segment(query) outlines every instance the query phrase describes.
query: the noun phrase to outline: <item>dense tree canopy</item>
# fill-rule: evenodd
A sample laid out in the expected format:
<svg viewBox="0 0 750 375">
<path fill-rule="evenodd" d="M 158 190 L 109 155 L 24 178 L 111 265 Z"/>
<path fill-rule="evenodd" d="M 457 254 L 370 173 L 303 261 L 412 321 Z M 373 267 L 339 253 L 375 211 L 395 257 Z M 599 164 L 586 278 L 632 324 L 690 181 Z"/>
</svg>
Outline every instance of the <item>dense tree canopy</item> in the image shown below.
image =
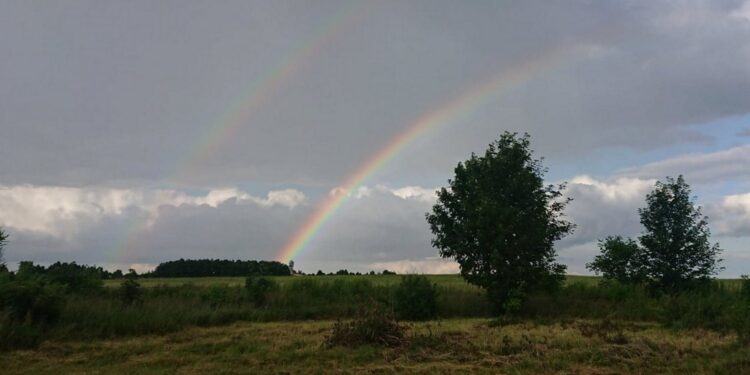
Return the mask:
<svg viewBox="0 0 750 375">
<path fill-rule="evenodd" d="M 207 259 L 189 260 L 183 259 L 161 263 L 147 276 L 160 277 L 194 277 L 217 276 L 246 276 L 250 275 L 263 276 L 269 276 L 273 275 L 284 276 L 291 274 L 289 266 L 280 262 L 272 261 L 254 261 Z"/>
<path fill-rule="evenodd" d="M 596 256 L 592 262 L 587 264 L 587 268 L 597 273 L 601 273 L 605 279 L 612 280 L 616 280 L 623 283 L 636 284 L 645 281 L 645 261 L 643 252 L 636 241 L 619 236 L 610 236 L 603 240 L 599 241 L 599 247 L 601 254 Z"/>
<path fill-rule="evenodd" d="M 700 207 L 695 206 L 689 187 L 681 175 L 676 180 L 668 177 L 665 182 L 657 182 L 655 189 L 645 197 L 647 206 L 639 210 L 640 220 L 645 230 L 639 238 L 644 254 L 646 276 L 655 288 L 669 292 L 679 291 L 688 287 L 696 281 L 706 280 L 720 271 L 718 255 L 721 251 L 717 243 L 712 245 L 709 241 L 710 233 L 706 216 L 702 215 Z"/>
<path fill-rule="evenodd" d="M 718 244 L 710 244 L 709 239 L 710 233 L 706 217 L 702 215 L 700 207 L 695 206 L 688 183 L 680 175 L 676 180 L 667 176 L 666 182 L 657 182 L 654 190 L 646 196 L 646 208 L 639 209 L 640 219 L 645 231 L 639 238 L 640 244 L 631 239 L 624 239 L 620 236 L 610 237 L 600 242 L 601 253 L 586 267 L 598 273 L 602 273 L 605 278 L 627 283 L 635 283 L 646 282 L 655 290 L 673 293 L 681 291 L 707 280 L 720 270 L 718 255 L 721 251 Z"/>
<path fill-rule="evenodd" d="M 439 250 L 442 257 L 455 259 L 459 263 L 462 276 L 470 283 L 485 288 L 494 305 L 499 308 L 510 309 L 519 302 L 526 292 L 534 288 L 560 284 L 566 267 L 555 262 L 554 243 L 572 230 L 573 224 L 563 219 L 563 211 L 569 200 L 561 197 L 564 186 L 545 185 L 543 179 L 546 170 L 538 159 L 533 159 L 529 136 L 506 132 L 488 148 L 483 156 L 472 154 L 469 159 L 456 165 L 454 178 L 449 181 L 449 186 L 438 191 L 438 202 L 426 216 L 434 236 L 432 242 Z"/>
</svg>

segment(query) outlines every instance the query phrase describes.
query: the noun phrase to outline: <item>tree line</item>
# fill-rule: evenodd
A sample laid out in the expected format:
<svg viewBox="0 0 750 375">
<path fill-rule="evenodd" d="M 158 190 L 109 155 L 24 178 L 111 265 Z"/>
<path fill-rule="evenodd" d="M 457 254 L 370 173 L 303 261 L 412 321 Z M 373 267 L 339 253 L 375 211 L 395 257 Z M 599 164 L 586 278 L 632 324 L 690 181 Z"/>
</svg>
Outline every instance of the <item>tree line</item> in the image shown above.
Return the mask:
<svg viewBox="0 0 750 375">
<path fill-rule="evenodd" d="M 169 261 L 161 263 L 151 272 L 143 275 L 145 277 L 197 277 L 220 276 L 287 276 L 291 274 L 290 266 L 277 261 L 235 260 L 211 259 L 178 259 L 180 260 Z"/>
</svg>

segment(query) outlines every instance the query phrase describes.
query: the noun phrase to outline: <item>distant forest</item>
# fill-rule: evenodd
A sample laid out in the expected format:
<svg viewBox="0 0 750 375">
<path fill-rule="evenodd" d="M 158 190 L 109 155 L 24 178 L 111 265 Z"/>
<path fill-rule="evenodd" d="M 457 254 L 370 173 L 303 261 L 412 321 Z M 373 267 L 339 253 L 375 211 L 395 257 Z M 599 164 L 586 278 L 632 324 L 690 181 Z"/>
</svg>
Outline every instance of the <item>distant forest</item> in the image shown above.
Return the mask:
<svg viewBox="0 0 750 375">
<path fill-rule="evenodd" d="M 161 263 L 152 271 L 137 276 L 144 277 L 197 277 L 220 276 L 284 276 L 291 275 L 291 271 L 288 265 L 275 261 L 255 261 L 208 259 L 188 260 L 181 259 Z M 42 278 L 51 282 L 57 282 L 77 288 L 91 283 L 98 284 L 96 280 L 109 279 L 120 279 L 126 275 L 120 270 L 111 272 L 98 266 L 79 265 L 75 262 L 70 263 L 64 262 L 57 262 L 47 267 L 28 261 L 21 261 L 16 274 L 26 277 Z M 5 268 L 0 267 L 0 272 Z"/>
<path fill-rule="evenodd" d="M 192 260 L 181 259 L 173 261 L 169 261 L 161 263 L 151 272 L 141 276 L 148 277 L 197 277 L 220 276 L 246 276 L 250 275 L 263 276 L 286 276 L 291 274 L 289 266 L 285 264 L 275 261 L 260 261 L 250 260 L 248 261 L 238 260 L 204 259 Z"/>
</svg>

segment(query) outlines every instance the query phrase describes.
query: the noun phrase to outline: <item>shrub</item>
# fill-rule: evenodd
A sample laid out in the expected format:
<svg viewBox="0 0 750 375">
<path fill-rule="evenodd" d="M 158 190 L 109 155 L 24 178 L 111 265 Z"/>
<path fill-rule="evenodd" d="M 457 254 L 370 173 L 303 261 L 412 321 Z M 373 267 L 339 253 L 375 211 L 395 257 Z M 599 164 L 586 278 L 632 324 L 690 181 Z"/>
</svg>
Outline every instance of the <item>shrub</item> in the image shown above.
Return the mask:
<svg viewBox="0 0 750 375">
<path fill-rule="evenodd" d="M 0 309 L 9 321 L 37 323 L 44 324 L 56 322 L 60 315 L 63 300 L 60 288 L 50 285 L 46 285 L 33 281 L 20 281 L 16 280 L 0 284 Z"/>
<path fill-rule="evenodd" d="M 13 319 L 6 313 L 0 312 L 0 351 L 16 349 L 27 349 L 36 347 L 42 340 L 42 328 L 38 325 L 31 324 L 30 322 L 19 322 Z"/>
<path fill-rule="evenodd" d="M 266 303 L 268 292 L 275 287 L 275 283 L 269 279 L 263 277 L 257 278 L 251 276 L 247 276 L 245 283 L 245 288 L 249 298 L 255 305 L 256 307 L 260 307 Z"/>
<path fill-rule="evenodd" d="M 376 304 L 376 306 L 366 311 L 358 318 L 352 321 L 347 322 L 337 321 L 332 328 L 330 335 L 326 336 L 325 341 L 325 345 L 329 347 L 336 346 L 343 346 L 350 347 L 370 344 L 389 347 L 401 346 L 404 342 L 406 327 L 399 325 L 393 314 Z"/>
<path fill-rule="evenodd" d="M 430 282 L 428 278 L 422 275 L 407 275 L 402 278 L 401 282 L 394 291 L 394 307 L 396 314 L 400 319 L 411 320 L 425 320 L 433 318 L 437 315 L 437 290 L 435 285 Z"/>
<path fill-rule="evenodd" d="M 600 240 L 598 244 L 601 254 L 596 256 L 592 262 L 585 266 L 597 274 L 601 273 L 605 280 L 614 280 L 626 284 L 630 283 L 637 284 L 645 281 L 645 272 L 643 262 L 643 252 L 636 241 L 629 238 L 624 238 L 620 236 L 610 236 L 603 240 Z"/>
<path fill-rule="evenodd" d="M 129 305 L 138 304 L 142 303 L 142 290 L 140 284 L 136 280 L 136 276 L 135 271 L 131 269 L 129 273 L 127 274 L 125 280 L 121 284 L 119 290 L 119 294 L 121 302 L 125 305 Z"/>
<path fill-rule="evenodd" d="M 742 344 L 750 345 L 750 278 L 746 275 L 742 276 L 740 295 L 741 295 L 741 301 L 737 310 L 734 327 L 737 334 L 738 341 Z"/>
</svg>

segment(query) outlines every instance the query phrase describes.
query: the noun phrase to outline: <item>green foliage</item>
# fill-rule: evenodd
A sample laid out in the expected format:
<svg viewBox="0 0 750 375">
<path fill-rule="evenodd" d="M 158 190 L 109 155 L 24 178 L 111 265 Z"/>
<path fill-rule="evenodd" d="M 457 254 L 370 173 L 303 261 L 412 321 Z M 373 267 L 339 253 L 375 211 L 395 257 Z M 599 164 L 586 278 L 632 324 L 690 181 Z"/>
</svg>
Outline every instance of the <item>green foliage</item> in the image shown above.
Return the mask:
<svg viewBox="0 0 750 375">
<path fill-rule="evenodd" d="M 420 275 L 407 275 L 402 278 L 401 282 L 396 288 L 394 292 L 394 309 L 398 318 L 406 320 L 425 320 L 433 318 L 437 315 L 437 289 L 435 285 L 431 283 L 427 277 Z"/>
<path fill-rule="evenodd" d="M 120 299 L 124 305 L 142 304 L 142 294 L 143 292 L 140 285 L 136 280 L 137 276 L 136 272 L 131 268 L 121 284 L 119 290 Z"/>
<path fill-rule="evenodd" d="M 282 277 L 271 279 L 274 285 L 264 296 L 265 300 L 259 309 L 242 285 L 226 285 L 226 278 L 217 283 L 145 287 L 144 279 L 137 279 L 142 283 L 140 303 L 123 304 L 121 290 L 115 287 L 96 293 L 65 293 L 62 286 L 14 277 L 0 283 L 1 291 L 11 282 L 15 303 L 0 302 L 0 337 L 13 337 L 15 345 L 0 342 L 0 346 L 25 347 L 41 340 L 82 340 L 146 334 L 164 334 L 192 326 L 210 326 L 242 321 L 329 320 L 359 318 L 368 307 L 379 304 L 382 310 L 394 316 L 397 311 L 397 291 L 402 285 L 402 277 L 380 276 Z M 707 287 L 690 290 L 676 295 L 652 296 L 644 285 L 623 284 L 616 281 L 598 283 L 596 278 L 572 278 L 555 294 L 542 290 L 531 292 L 512 316 L 503 318 L 520 320 L 533 319 L 540 322 L 564 322 L 573 319 L 610 319 L 614 321 L 642 321 L 659 322 L 671 328 L 708 328 L 722 332 L 747 332 L 746 297 L 742 297 L 750 287 L 741 288 L 739 282 L 724 280 L 712 282 Z M 480 289 L 469 285 L 456 276 L 424 276 L 437 290 L 437 315 L 443 318 L 490 317 L 492 312 L 490 304 Z M 36 312 L 14 313 L 5 306 L 20 305 L 29 300 L 18 296 L 43 294 L 51 292 L 51 298 L 31 304 Z M 34 294 L 27 289 L 16 291 L 19 283 L 44 289 Z M 44 305 L 58 307 L 57 317 L 45 311 Z"/>
<path fill-rule="evenodd" d="M 44 338 L 43 329 L 40 325 L 25 321 L 20 322 L 13 319 L 6 313 L 0 312 L 0 351 L 15 349 L 28 349 L 36 347 Z"/>
<path fill-rule="evenodd" d="M 59 286 L 45 285 L 38 281 L 13 280 L 7 278 L 0 281 L 0 350 L 6 350 L 20 348 L 32 348 L 42 341 L 47 329 L 57 323 L 60 317 L 64 302 L 62 290 Z"/>
<path fill-rule="evenodd" d="M 271 280 L 263 277 L 257 278 L 253 276 L 247 276 L 245 284 L 245 289 L 247 293 L 249 298 L 255 305 L 257 307 L 263 306 L 266 302 L 269 291 L 273 289 L 276 285 Z"/>
<path fill-rule="evenodd" d="M 102 278 L 103 270 L 99 267 L 79 265 L 74 262 L 70 263 L 57 262 L 47 267 L 39 266 L 27 261 L 21 261 L 16 276 L 19 280 L 34 281 L 38 281 L 47 284 L 56 284 L 64 286 L 67 292 L 72 293 L 89 293 L 101 291 L 103 285 Z"/>
<path fill-rule="evenodd" d="M 692 289 L 700 289 L 706 287 L 708 280 L 720 270 L 718 255 L 721 251 L 718 244 L 711 245 L 709 241 L 710 234 L 706 217 L 702 215 L 700 207 L 695 206 L 688 183 L 680 175 L 676 180 L 668 176 L 665 182 L 657 181 L 655 189 L 646 196 L 647 207 L 639 209 L 640 220 L 645 230 L 639 238 L 640 245 L 631 239 L 625 239 L 620 236 L 611 236 L 599 242 L 600 253 L 587 267 L 597 273 L 601 273 L 607 279 L 630 284 L 646 283 L 652 291 L 676 295 Z"/>
<path fill-rule="evenodd" d="M 403 344 L 406 328 L 398 324 L 392 312 L 391 312 L 376 303 L 372 307 L 364 311 L 358 318 L 348 322 L 337 321 L 332 328 L 331 332 L 325 339 L 325 344 L 330 347 L 337 346 L 354 347 L 364 345 L 377 345 L 389 347 L 394 347 Z"/>
<path fill-rule="evenodd" d="M 0 268 L 5 268 L 4 254 L 4 250 L 7 243 L 8 235 L 4 232 L 2 228 L 0 226 Z"/>
<path fill-rule="evenodd" d="M 68 292 L 75 293 L 86 293 L 100 291 L 103 285 L 101 268 L 82 265 L 78 265 L 74 262 L 70 263 L 66 263 L 56 262 L 48 267 L 45 273 L 45 277 L 53 284 L 61 284 L 66 286 Z"/>
<path fill-rule="evenodd" d="M 0 284 L 0 310 L 8 320 L 18 322 L 28 322 L 32 324 L 51 324 L 56 322 L 60 316 L 63 300 L 62 292 L 59 286 L 51 285 L 46 285 L 38 281 L 18 280 L 6 281 Z"/>
<path fill-rule="evenodd" d="M 681 175 L 676 180 L 668 177 L 665 182 L 657 182 L 655 189 L 646 196 L 647 207 L 639 209 L 640 220 L 645 229 L 644 234 L 639 238 L 643 251 L 644 270 L 649 283 L 654 289 L 670 293 L 676 293 L 691 288 L 708 280 L 720 270 L 717 257 L 721 250 L 718 243 L 711 245 L 709 241 L 710 232 L 708 228 L 707 217 L 702 215 L 700 207 L 696 207 L 688 185 Z"/>
<path fill-rule="evenodd" d="M 615 280 L 622 283 L 628 283 L 637 284 L 645 281 L 645 263 L 643 259 L 643 253 L 637 243 L 633 240 L 629 238 L 625 239 L 620 236 L 610 236 L 604 240 L 600 240 L 598 244 L 601 254 L 596 256 L 593 262 L 587 264 L 587 268 L 599 274 L 601 273 L 606 280 Z"/>
<path fill-rule="evenodd" d="M 275 261 L 258 261 L 252 260 L 248 261 L 236 260 L 206 259 L 190 260 L 192 259 L 179 259 L 179 260 L 160 263 L 148 277 L 191 277 L 244 276 L 248 275 L 259 276 L 287 276 L 291 274 L 290 268 L 288 265 Z"/>
<path fill-rule="evenodd" d="M 526 295 L 529 291 L 562 282 L 565 266 L 556 263 L 553 244 L 572 230 L 573 224 L 563 219 L 563 211 L 569 200 L 561 198 L 564 186 L 544 185 L 543 177 L 546 171 L 539 160 L 533 159 L 528 133 L 519 138 L 516 133 L 505 132 L 498 140 L 491 144 L 483 156 L 472 154 L 470 158 L 456 167 L 454 179 L 449 180 L 449 186 L 438 191 L 438 202 L 426 216 L 434 236 L 432 244 L 438 248 L 442 257 L 455 259 L 461 267 L 461 275 L 470 283 L 484 288 L 498 311 L 506 310 L 506 303 L 517 305 L 517 299 Z"/>
<path fill-rule="evenodd" d="M 662 307 L 659 319 L 664 326 L 675 328 L 691 328 L 700 327 L 724 332 L 732 330 L 735 325 L 738 299 L 737 292 L 728 290 L 717 284 L 706 283 L 700 287 L 696 287 L 676 293 L 666 294 L 658 297 Z"/>
<path fill-rule="evenodd" d="M 735 330 L 738 338 L 738 342 L 741 344 L 750 346 L 750 277 L 743 275 L 742 278 L 742 283 L 740 292 L 741 300 L 737 307 L 737 311 L 735 323 Z"/>
</svg>

